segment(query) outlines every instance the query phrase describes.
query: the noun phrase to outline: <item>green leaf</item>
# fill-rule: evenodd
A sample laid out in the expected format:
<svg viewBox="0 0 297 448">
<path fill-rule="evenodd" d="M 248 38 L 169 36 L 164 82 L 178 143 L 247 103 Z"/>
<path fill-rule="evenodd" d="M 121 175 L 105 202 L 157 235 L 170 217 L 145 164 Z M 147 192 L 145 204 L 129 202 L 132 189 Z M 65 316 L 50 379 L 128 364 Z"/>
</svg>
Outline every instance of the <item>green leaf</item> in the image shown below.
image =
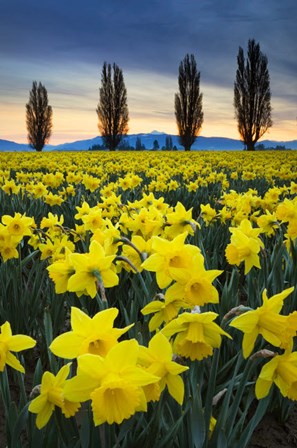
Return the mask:
<svg viewBox="0 0 297 448">
<path fill-rule="evenodd" d="M 27 403 L 23 408 L 16 419 L 12 434 L 11 442 L 11 446 L 14 447 L 18 447 L 19 445 L 21 432 L 23 431 L 26 426 L 28 419 L 28 412 L 29 403 Z"/>
</svg>

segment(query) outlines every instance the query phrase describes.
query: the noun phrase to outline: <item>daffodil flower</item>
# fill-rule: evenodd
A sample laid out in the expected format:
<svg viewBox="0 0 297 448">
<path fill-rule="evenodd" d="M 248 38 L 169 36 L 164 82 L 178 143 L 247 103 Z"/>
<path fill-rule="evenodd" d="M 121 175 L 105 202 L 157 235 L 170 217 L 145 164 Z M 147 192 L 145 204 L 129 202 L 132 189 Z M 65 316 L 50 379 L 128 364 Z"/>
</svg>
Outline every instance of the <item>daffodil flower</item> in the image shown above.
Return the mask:
<svg viewBox="0 0 297 448">
<path fill-rule="evenodd" d="M 182 379 L 179 374 L 189 369 L 187 366 L 183 366 L 177 363 L 172 360 L 173 356 L 172 347 L 167 338 L 160 331 L 149 342 L 148 348 L 140 346 L 139 353 L 139 358 L 140 364 L 146 367 L 146 371 L 161 378 L 157 384 L 159 385 L 159 395 L 167 385 L 170 394 L 181 406 L 184 396 L 184 384 Z M 147 398 L 149 399 L 150 384 L 144 388 Z M 154 397 L 155 401 L 158 397 Z"/>
<path fill-rule="evenodd" d="M 19 352 L 33 347 L 36 345 L 36 341 L 32 338 L 26 335 L 20 334 L 16 335 L 12 335 L 11 326 L 7 320 L 3 325 L 0 326 L 0 372 L 3 372 L 6 364 L 19 371 L 23 373 L 25 372 L 24 368 L 16 357 L 10 352 Z"/>
<path fill-rule="evenodd" d="M 17 247 L 20 241 L 19 237 L 14 237 L 9 234 L 6 229 L 3 232 L 3 226 L 1 227 L 0 228 L 0 255 L 1 255 L 4 262 L 5 262 L 10 259 L 19 257 L 19 253 L 18 252 Z"/>
<path fill-rule="evenodd" d="M 75 272 L 75 270 L 70 260 L 69 255 L 72 253 L 68 247 L 65 247 L 65 258 L 61 260 L 54 261 L 51 265 L 47 267 L 47 271 L 49 272 L 49 276 L 53 281 L 55 285 L 55 290 L 57 294 L 65 293 L 68 289 L 68 282 L 70 278 Z"/>
<path fill-rule="evenodd" d="M 91 297 L 94 298 L 97 292 L 97 284 L 98 276 L 101 277 L 104 287 L 111 287 L 116 285 L 119 283 L 119 279 L 113 268 L 112 263 L 116 255 L 107 255 L 101 244 L 94 240 L 91 243 L 89 252 L 85 254 L 75 253 L 69 255 L 69 263 L 73 266 L 75 273 L 69 278 L 67 286 L 67 291 L 75 292 L 79 297 L 83 294 L 87 294 Z"/>
<path fill-rule="evenodd" d="M 143 268 L 149 271 L 156 272 L 156 278 L 159 288 L 166 288 L 172 282 L 173 278 L 171 271 L 171 268 L 182 269 L 189 269 L 192 265 L 192 258 L 198 253 L 200 253 L 200 249 L 196 246 L 188 244 L 185 244 L 185 240 L 188 234 L 186 231 L 170 241 L 157 236 L 152 238 L 152 250 L 153 254 L 148 257 L 142 264 Z"/>
<path fill-rule="evenodd" d="M 26 217 L 26 214 L 22 215 L 16 212 L 14 216 L 7 215 L 3 215 L 1 220 L 4 225 L 7 226 L 8 233 L 12 236 L 17 237 L 21 240 L 24 236 L 30 236 L 32 233 L 32 228 L 34 225 L 34 219 L 31 217 Z"/>
<path fill-rule="evenodd" d="M 257 224 L 268 237 L 270 237 L 275 234 L 276 229 L 279 228 L 279 224 L 276 217 L 275 213 L 270 213 L 267 209 L 264 214 L 263 214 L 257 218 Z"/>
<path fill-rule="evenodd" d="M 204 265 L 204 258 L 202 254 L 198 253 L 193 257 L 193 261 L 191 269 L 183 269 L 171 268 L 170 271 L 172 277 L 176 282 L 167 289 L 166 296 L 170 299 L 182 299 L 191 307 L 196 306 L 194 305 L 202 306 L 206 303 L 219 303 L 219 297 L 218 292 L 212 284 L 215 278 L 223 272 L 219 270 L 205 270 Z"/>
<path fill-rule="evenodd" d="M 210 222 L 214 220 L 217 214 L 216 210 L 211 207 L 210 204 L 201 204 L 200 209 L 201 207 L 201 215 L 207 227 L 210 223 Z"/>
<path fill-rule="evenodd" d="M 147 407 L 147 403 L 143 387 L 149 384 L 158 382 L 161 378 L 148 372 L 137 365 L 138 361 L 139 346 L 136 340 L 133 339 L 128 341 L 123 341 L 113 347 L 108 353 L 105 358 L 97 355 L 87 354 L 83 355 L 78 358 L 78 367 L 77 376 L 69 380 L 65 386 L 64 391 L 66 398 L 71 401 L 85 401 L 91 399 L 92 403 L 93 418 L 96 426 L 106 422 L 110 424 L 115 423 L 120 424 L 124 419 L 128 419 L 138 411 L 146 411 Z"/>
<path fill-rule="evenodd" d="M 128 326 L 121 329 L 113 327 L 113 323 L 119 312 L 117 308 L 111 308 L 99 312 L 92 318 L 76 307 L 71 307 L 71 323 L 72 331 L 66 332 L 60 335 L 54 339 L 50 346 L 50 350 L 57 356 L 67 359 L 73 359 L 83 354 L 88 353 L 99 355 L 105 357 L 111 348 L 118 343 L 118 338 L 129 330 L 134 324 Z"/>
<path fill-rule="evenodd" d="M 284 299 L 294 290 L 294 286 L 286 289 L 280 293 L 268 298 L 266 288 L 263 292 L 262 296 L 263 304 L 255 310 L 248 311 L 237 317 L 235 317 L 229 325 L 238 329 L 244 333 L 242 344 L 243 355 L 246 359 L 251 353 L 259 335 L 262 335 L 265 340 L 275 346 L 280 347 L 284 341 L 286 343 L 286 330 L 288 327 L 288 318 L 279 314 L 283 305 Z"/>
<path fill-rule="evenodd" d="M 213 349 L 221 346 L 221 336 L 232 337 L 218 326 L 214 321 L 218 315 L 214 312 L 194 313 L 185 312 L 170 322 L 162 329 L 162 333 L 167 337 L 170 337 L 176 334 L 173 344 L 173 349 L 175 353 L 193 360 L 201 360 L 213 354 Z"/>
<path fill-rule="evenodd" d="M 292 400 L 297 400 L 297 352 L 292 352 L 289 349 L 282 354 L 274 357 L 262 367 L 261 371 L 255 385 L 255 393 L 257 398 L 261 399 L 267 396 L 273 383 L 278 387 L 282 395 Z"/>
<path fill-rule="evenodd" d="M 67 378 L 69 374 L 71 363 L 63 366 L 56 376 L 47 370 L 42 377 L 42 382 L 40 386 L 40 395 L 33 399 L 29 405 L 29 412 L 37 414 L 36 423 L 37 428 L 40 429 L 44 427 L 48 422 L 56 406 L 57 407 L 61 408 L 62 412 L 67 418 L 73 416 L 80 407 L 80 402 L 70 402 L 69 400 L 65 399 L 63 389 L 67 383 Z"/>
<path fill-rule="evenodd" d="M 175 237 L 184 232 L 186 232 L 191 235 L 193 235 L 196 228 L 200 228 L 199 223 L 195 221 L 192 217 L 192 209 L 186 210 L 184 206 L 180 201 L 175 205 L 174 211 L 166 213 L 166 223 L 170 225 L 165 227 L 165 234 L 171 239 L 175 238 Z"/>
<path fill-rule="evenodd" d="M 226 248 L 225 254 L 226 254 L 227 261 L 231 264 L 239 265 L 243 261 L 245 265 L 245 276 L 251 270 L 253 266 L 261 269 L 259 255 L 260 249 L 264 247 L 263 243 L 258 237 L 262 230 L 263 229 L 254 229 L 248 219 L 243 219 L 241 223 L 238 227 L 234 227 L 229 229 L 232 234 L 231 238 L 231 242 Z"/>
<path fill-rule="evenodd" d="M 154 300 L 146 305 L 141 311 L 142 315 L 153 314 L 155 315 L 150 319 L 149 324 L 149 329 L 151 332 L 154 331 L 161 326 L 164 322 L 167 323 L 177 316 L 180 309 L 185 308 L 189 305 L 181 299 L 177 298 L 169 298 L 166 291 L 164 298 L 164 300 Z"/>
</svg>

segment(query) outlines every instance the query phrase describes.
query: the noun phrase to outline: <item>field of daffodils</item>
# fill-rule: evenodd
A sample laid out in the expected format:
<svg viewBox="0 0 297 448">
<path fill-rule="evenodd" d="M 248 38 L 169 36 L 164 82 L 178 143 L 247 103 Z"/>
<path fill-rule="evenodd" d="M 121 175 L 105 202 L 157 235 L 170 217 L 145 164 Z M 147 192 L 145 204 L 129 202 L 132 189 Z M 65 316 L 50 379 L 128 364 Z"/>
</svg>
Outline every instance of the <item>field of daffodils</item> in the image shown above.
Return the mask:
<svg viewBox="0 0 297 448">
<path fill-rule="evenodd" d="M 276 411 L 285 422 L 297 398 L 297 152 L 187 152 L 114 152 L 0 153 L 0 406 L 7 447 L 116 448 L 208 448 L 247 447 L 255 428 L 266 413 Z"/>
</svg>

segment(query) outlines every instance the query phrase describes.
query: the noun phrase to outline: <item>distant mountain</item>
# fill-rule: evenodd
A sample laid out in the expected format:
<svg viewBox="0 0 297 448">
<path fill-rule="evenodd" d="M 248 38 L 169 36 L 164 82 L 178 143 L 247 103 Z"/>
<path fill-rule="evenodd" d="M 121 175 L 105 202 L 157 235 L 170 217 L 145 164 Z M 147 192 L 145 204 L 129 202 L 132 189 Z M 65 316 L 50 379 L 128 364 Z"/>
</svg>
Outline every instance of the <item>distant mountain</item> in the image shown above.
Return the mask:
<svg viewBox="0 0 297 448">
<path fill-rule="evenodd" d="M 31 151 L 31 152 L 35 151 L 28 144 L 24 144 L 18 143 L 12 141 L 0 139 L 0 152 L 4 152 L 27 151 Z M 44 149 L 45 150 L 51 150 L 55 149 L 55 146 L 51 145 L 46 145 Z"/>
<path fill-rule="evenodd" d="M 207 137 L 199 136 L 192 146 L 191 150 L 243 150 L 243 143 L 239 140 L 220 137 Z M 128 134 L 124 139 L 128 146 L 135 147 L 136 139 L 140 137 L 142 145 L 144 145 L 146 149 L 152 149 L 154 146 L 154 141 L 157 140 L 160 149 L 165 146 L 166 138 L 169 134 L 163 133 L 155 130 L 150 133 Z M 102 138 L 99 136 L 95 137 L 95 138 L 70 142 L 58 145 L 46 145 L 43 151 L 73 151 L 78 150 L 82 151 L 87 150 L 94 145 L 102 145 Z M 6 140 L 0 140 L 0 151 L 35 151 L 26 144 L 21 144 Z M 267 148 L 274 148 L 277 146 L 283 146 L 289 149 L 297 149 L 297 140 L 289 141 L 277 141 L 265 140 L 260 142 Z M 171 135 L 173 146 L 175 146 L 179 149 L 183 149 L 178 140 L 178 136 L 174 135 Z"/>
<path fill-rule="evenodd" d="M 76 141 L 68 143 L 57 145 L 52 148 L 55 150 L 87 150 L 94 145 L 102 145 L 102 138 L 98 136 L 92 139 L 91 139 Z"/>
<path fill-rule="evenodd" d="M 16 143 L 12 141 L 4 140 L 0 139 L 0 151 L 26 151 L 33 150 L 28 146 L 29 145 Z"/>
</svg>

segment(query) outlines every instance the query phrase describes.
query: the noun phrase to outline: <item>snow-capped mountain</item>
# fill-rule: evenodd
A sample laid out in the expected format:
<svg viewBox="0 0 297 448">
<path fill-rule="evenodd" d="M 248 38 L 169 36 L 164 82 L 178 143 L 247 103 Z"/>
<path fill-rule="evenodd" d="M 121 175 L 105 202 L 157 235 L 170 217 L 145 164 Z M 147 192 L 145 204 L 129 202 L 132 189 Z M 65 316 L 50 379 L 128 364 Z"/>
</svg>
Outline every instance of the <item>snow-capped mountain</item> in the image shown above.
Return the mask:
<svg viewBox="0 0 297 448">
<path fill-rule="evenodd" d="M 170 136 L 172 139 L 172 145 L 179 149 L 183 149 L 179 142 L 178 136 L 168 134 L 154 130 L 149 133 L 130 134 L 124 137 L 124 139 L 126 146 L 135 147 L 137 139 L 140 139 L 142 147 L 149 150 L 157 146 L 160 149 L 166 146 L 166 137 Z M 191 148 L 193 150 L 243 150 L 243 143 L 239 140 L 221 137 L 207 137 L 199 136 Z M 82 140 L 56 145 L 46 145 L 42 151 L 60 151 L 64 150 L 72 151 L 79 150 L 83 151 L 88 149 L 95 145 L 102 145 L 102 139 L 99 135 L 91 139 Z M 11 141 L 0 139 L 0 151 L 35 151 L 26 144 L 22 144 Z M 274 148 L 278 146 L 284 147 L 288 149 L 297 149 L 297 140 L 289 141 L 277 141 L 265 140 L 260 142 L 267 148 Z"/>
</svg>

